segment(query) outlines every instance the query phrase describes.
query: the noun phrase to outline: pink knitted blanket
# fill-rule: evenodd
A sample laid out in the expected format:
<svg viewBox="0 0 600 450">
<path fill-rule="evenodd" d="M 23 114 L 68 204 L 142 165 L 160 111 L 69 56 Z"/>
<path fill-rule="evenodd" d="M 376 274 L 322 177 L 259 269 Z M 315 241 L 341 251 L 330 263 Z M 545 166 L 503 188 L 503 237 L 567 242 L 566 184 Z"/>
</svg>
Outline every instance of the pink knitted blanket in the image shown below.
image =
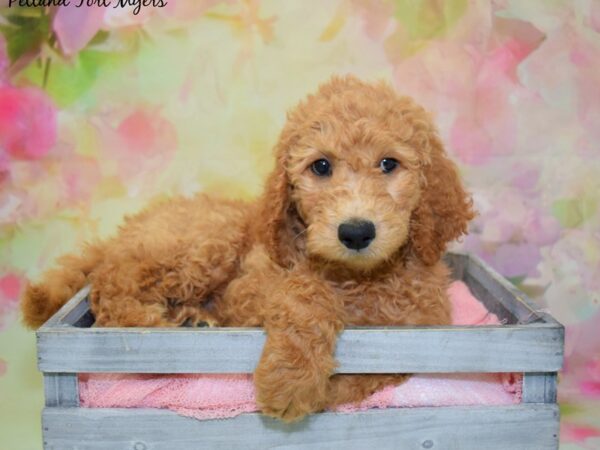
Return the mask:
<svg viewBox="0 0 600 450">
<path fill-rule="evenodd" d="M 189 374 L 167 375 L 141 374 L 80 374 L 80 399 L 82 407 L 115 408 L 167 408 L 180 414 L 198 419 L 209 419 L 233 417 L 242 413 L 257 411 L 254 388 L 251 374 Z M 413 376 L 398 386 L 389 386 L 377 392 L 360 404 L 349 404 L 338 407 L 338 411 L 349 412 L 371 408 L 466 405 L 503 405 L 521 402 L 521 374 L 507 374 L 483 373 L 479 374 L 425 374 Z M 499 324 L 498 318 L 487 311 L 483 305 L 473 297 L 466 284 L 454 281 L 448 290 L 453 309 L 453 325 L 478 325 Z"/>
</svg>

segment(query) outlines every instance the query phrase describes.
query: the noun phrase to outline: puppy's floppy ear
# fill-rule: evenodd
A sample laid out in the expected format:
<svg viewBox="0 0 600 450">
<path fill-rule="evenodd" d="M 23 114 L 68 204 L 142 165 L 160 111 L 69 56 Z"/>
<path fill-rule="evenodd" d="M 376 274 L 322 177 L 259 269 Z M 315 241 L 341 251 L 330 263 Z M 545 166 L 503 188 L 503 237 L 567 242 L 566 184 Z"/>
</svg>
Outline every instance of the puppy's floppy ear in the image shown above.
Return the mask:
<svg viewBox="0 0 600 450">
<path fill-rule="evenodd" d="M 288 147 L 291 143 L 291 133 L 284 130 L 275 149 L 276 162 L 273 170 L 267 180 L 261 201 L 260 216 L 255 219 L 259 222 L 261 239 L 272 260 L 283 266 L 291 266 L 299 251 L 295 238 L 298 233 L 298 219 L 296 210 L 291 199 L 290 192 L 292 188 L 289 181 L 286 168 Z"/>
<path fill-rule="evenodd" d="M 447 243 L 456 239 L 467 232 L 468 223 L 474 216 L 471 197 L 465 192 L 460 179 L 457 168 L 453 162 L 447 158 L 442 144 L 432 125 L 422 143 L 429 147 L 429 160 L 425 162 L 422 169 L 424 180 L 421 199 L 412 217 L 410 242 L 414 253 L 427 265 L 435 264 L 441 257 L 445 251 Z"/>
</svg>

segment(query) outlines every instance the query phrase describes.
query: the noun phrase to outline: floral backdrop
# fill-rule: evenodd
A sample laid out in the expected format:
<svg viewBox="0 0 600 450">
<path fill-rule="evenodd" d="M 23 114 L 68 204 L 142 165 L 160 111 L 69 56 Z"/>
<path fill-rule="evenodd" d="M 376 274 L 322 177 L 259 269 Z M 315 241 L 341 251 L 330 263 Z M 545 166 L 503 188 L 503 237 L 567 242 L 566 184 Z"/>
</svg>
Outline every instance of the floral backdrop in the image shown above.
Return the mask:
<svg viewBox="0 0 600 450">
<path fill-rule="evenodd" d="M 447 148 L 459 164 L 480 213 L 460 247 L 479 255 L 567 325 L 566 362 L 560 383 L 562 449 L 600 449 L 600 134 L 600 2 L 588 0 L 469 1 L 465 0 L 334 0 L 325 2 L 260 0 L 156 0 L 164 7 L 74 7 L 18 7 L 16 1 L 0 0 L 0 435 L 2 449 L 41 449 L 39 412 L 43 402 L 41 376 L 36 372 L 35 335 L 19 325 L 17 301 L 26 281 L 37 277 L 58 255 L 75 249 L 84 239 L 111 234 L 124 215 L 138 210 L 153 197 L 206 191 L 246 198 L 256 196 L 271 165 L 270 150 L 284 121 L 285 111 L 332 74 L 353 73 L 367 79 L 388 79 L 398 91 L 413 96 L 434 113 Z"/>
</svg>

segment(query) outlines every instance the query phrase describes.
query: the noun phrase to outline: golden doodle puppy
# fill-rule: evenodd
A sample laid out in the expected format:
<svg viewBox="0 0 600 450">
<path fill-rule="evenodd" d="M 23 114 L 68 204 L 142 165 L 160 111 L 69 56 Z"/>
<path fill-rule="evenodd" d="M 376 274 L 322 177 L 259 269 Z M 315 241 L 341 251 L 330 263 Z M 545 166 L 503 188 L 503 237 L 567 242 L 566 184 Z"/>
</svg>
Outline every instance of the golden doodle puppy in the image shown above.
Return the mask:
<svg viewBox="0 0 600 450">
<path fill-rule="evenodd" d="M 289 422 L 340 403 L 361 400 L 382 386 L 401 380 L 403 375 L 334 375 L 336 335 L 347 325 L 434 325 L 450 323 L 450 310 L 446 293 L 450 272 L 441 259 L 447 243 L 464 234 L 473 215 L 471 200 L 462 186 L 455 166 L 447 157 L 429 115 L 408 97 L 400 97 L 386 84 L 368 84 L 349 76 L 332 78 L 290 112 L 275 149 L 276 164 L 262 195 L 255 203 L 245 203 L 199 195 L 192 199 L 180 198 L 153 206 L 127 220 L 113 239 L 87 245 L 79 255 L 63 256 L 58 267 L 27 288 L 22 305 L 26 325 L 38 327 L 83 285 L 91 283 L 90 303 L 98 326 L 166 326 L 197 325 L 202 322 L 222 326 L 264 326 L 268 335 L 254 378 L 259 405 L 264 413 Z"/>
</svg>

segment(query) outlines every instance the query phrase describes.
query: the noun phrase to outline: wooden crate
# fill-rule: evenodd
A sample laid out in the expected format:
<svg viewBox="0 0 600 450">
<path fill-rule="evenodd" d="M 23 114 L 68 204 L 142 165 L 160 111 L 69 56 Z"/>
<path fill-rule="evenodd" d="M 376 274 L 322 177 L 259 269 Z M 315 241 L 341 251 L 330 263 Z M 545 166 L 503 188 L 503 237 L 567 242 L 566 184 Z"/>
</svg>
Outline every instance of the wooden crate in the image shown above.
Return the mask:
<svg viewBox="0 0 600 450">
<path fill-rule="evenodd" d="M 336 352 L 340 373 L 524 372 L 522 404 L 506 406 L 471 406 L 383 409 L 352 413 L 327 412 L 313 415 L 291 426 L 253 412 L 229 419 L 200 421 L 157 409 L 96 409 L 79 407 L 78 372 L 158 373 L 232 373 L 253 372 L 265 340 L 264 330 L 251 328 L 89 328 L 94 323 L 87 301 L 88 288 L 83 289 L 37 331 L 38 367 L 44 373 L 45 405 L 42 415 L 44 448 L 56 450 L 77 449 L 137 450 L 212 449 L 363 449 L 371 446 L 380 449 L 536 450 L 558 448 L 559 413 L 556 401 L 556 373 L 562 367 L 564 327 L 548 314 L 537 310 L 529 299 L 476 257 L 459 254 L 447 254 L 446 259 L 452 269 L 454 278 L 463 280 L 479 300 L 506 324 L 501 326 L 370 327 L 347 328 L 339 337 Z"/>
</svg>

